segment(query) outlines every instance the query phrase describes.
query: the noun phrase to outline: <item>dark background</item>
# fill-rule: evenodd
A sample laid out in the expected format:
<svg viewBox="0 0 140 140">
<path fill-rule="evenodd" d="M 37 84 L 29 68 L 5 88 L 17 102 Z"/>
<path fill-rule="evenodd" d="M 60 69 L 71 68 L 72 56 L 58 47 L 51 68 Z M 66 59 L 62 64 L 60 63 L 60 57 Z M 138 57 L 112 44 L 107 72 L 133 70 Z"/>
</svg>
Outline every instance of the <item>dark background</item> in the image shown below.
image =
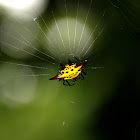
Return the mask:
<svg viewBox="0 0 140 140">
<path fill-rule="evenodd" d="M 5 140 L 11 139 L 16 140 L 22 139 L 37 140 L 57 140 L 59 139 L 92 140 L 140 140 L 140 108 L 139 110 L 140 103 L 140 62 L 139 64 L 140 56 L 140 12 L 140 2 L 137 0 L 125 0 L 119 1 L 113 0 L 109 1 L 99 0 L 100 1 L 95 0 L 90 12 L 89 19 L 86 25 L 92 28 L 92 24 L 95 19 L 91 16 L 100 18 L 104 10 L 100 10 L 103 8 L 107 9 L 105 17 L 101 21 L 101 23 L 97 32 L 105 25 L 105 29 L 102 34 L 96 42 L 95 45 L 98 50 L 96 53 L 92 53 L 90 57 L 87 58 L 89 62 L 85 67 L 87 68 L 86 73 L 85 80 L 81 80 L 77 81 L 75 86 L 71 87 L 63 86 L 62 82 L 54 81 L 48 81 L 49 77 L 38 78 L 37 92 L 37 96 L 34 101 L 28 104 L 24 104 L 17 107 L 12 107 L 2 102 L 0 104 L 0 120 L 1 124 L 0 129 L 0 139 Z M 57 17 L 64 17 L 65 13 L 61 12 L 64 10 L 64 1 L 51 0 L 48 7 L 42 15 L 45 16 L 50 12 L 50 5 L 51 5 Z M 22 60 L 13 58 L 8 56 L 2 52 L 1 59 L 6 61 L 13 60 L 16 62 L 21 62 L 27 64 L 40 64 L 45 67 L 45 64 L 32 57 L 27 58 Z M 69 11 L 77 5 L 77 1 L 71 0 L 67 0 L 68 9 Z M 58 70 L 59 63 L 56 63 L 52 72 L 50 69 L 51 77 L 55 76 Z M 80 0 L 80 4 L 81 5 L 88 9 L 90 1 Z M 90 67 L 105 67 L 102 69 L 93 69 Z M 45 19 L 52 20 L 52 16 L 48 15 Z M 39 73 L 40 71 L 35 70 L 34 73 Z M 71 100 L 75 102 L 74 104 L 70 104 Z M 1 23 L 4 19 L 1 15 Z M 67 124 L 63 127 L 63 121 Z M 82 62 L 87 56 L 81 59 Z M 72 12 L 68 16 L 73 16 Z"/>
</svg>

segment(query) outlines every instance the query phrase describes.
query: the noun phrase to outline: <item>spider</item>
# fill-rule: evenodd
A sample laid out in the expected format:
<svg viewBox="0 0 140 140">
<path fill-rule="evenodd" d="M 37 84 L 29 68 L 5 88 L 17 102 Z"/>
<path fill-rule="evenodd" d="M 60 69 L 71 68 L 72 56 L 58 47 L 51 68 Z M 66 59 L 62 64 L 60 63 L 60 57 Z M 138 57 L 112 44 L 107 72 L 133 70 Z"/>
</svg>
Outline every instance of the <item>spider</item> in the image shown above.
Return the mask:
<svg viewBox="0 0 140 140">
<path fill-rule="evenodd" d="M 74 82 L 82 77 L 83 80 L 84 78 L 83 74 L 86 75 L 85 71 L 84 73 L 84 69 L 83 66 L 89 61 L 85 60 L 83 63 L 79 64 L 73 63 L 68 59 L 69 63 L 65 65 L 64 65 L 60 63 L 61 68 L 61 72 L 60 70 L 59 72 L 56 76 L 49 79 L 50 80 L 59 79 L 59 81 L 63 80 L 63 85 L 67 85 L 65 83 L 66 81 L 69 86 L 75 85 L 73 83 L 72 85 L 67 81 L 70 80 Z M 77 58 L 76 59 L 79 61 Z"/>
</svg>

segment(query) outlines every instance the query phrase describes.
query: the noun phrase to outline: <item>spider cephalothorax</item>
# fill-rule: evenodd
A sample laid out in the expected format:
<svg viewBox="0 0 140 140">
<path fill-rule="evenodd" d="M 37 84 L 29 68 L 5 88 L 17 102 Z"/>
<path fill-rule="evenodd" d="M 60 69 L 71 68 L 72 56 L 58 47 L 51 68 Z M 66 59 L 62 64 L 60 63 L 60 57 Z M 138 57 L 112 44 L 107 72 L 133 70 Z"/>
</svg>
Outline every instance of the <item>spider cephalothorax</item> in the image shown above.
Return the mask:
<svg viewBox="0 0 140 140">
<path fill-rule="evenodd" d="M 63 80 L 63 84 L 65 85 L 65 81 L 67 82 L 69 86 L 71 86 L 69 82 L 66 80 L 70 80 L 75 81 L 81 77 L 84 79 L 83 73 L 85 75 L 86 73 L 82 70 L 84 70 L 83 66 L 87 63 L 87 60 L 84 60 L 86 61 L 80 64 L 72 63 L 69 59 L 69 63 L 65 65 L 63 65 L 60 63 L 61 68 L 61 72 L 60 70 L 58 75 L 54 77 L 49 79 L 49 80 L 60 79 L 58 80 Z"/>
</svg>

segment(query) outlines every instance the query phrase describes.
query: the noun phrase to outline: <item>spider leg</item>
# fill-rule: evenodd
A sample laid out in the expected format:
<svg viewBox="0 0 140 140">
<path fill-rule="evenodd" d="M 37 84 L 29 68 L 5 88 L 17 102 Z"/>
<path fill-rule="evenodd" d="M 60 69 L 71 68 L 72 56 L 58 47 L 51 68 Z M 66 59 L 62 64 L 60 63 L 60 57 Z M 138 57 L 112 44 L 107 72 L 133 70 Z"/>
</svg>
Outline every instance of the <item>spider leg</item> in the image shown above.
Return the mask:
<svg viewBox="0 0 140 140">
<path fill-rule="evenodd" d="M 75 83 L 71 85 L 66 79 L 66 83 L 67 82 L 69 86 L 73 86 Z"/>
<path fill-rule="evenodd" d="M 74 57 L 80 64 L 80 60 L 74 56 Z"/>
<path fill-rule="evenodd" d="M 85 76 L 86 74 L 86 72 L 82 71 L 81 71 Z"/>
<path fill-rule="evenodd" d="M 81 72 L 82 80 L 84 80 L 85 79 L 82 73 Z"/>
<path fill-rule="evenodd" d="M 65 82 L 64 78 L 63 81 L 63 85 L 66 85 Z"/>
</svg>

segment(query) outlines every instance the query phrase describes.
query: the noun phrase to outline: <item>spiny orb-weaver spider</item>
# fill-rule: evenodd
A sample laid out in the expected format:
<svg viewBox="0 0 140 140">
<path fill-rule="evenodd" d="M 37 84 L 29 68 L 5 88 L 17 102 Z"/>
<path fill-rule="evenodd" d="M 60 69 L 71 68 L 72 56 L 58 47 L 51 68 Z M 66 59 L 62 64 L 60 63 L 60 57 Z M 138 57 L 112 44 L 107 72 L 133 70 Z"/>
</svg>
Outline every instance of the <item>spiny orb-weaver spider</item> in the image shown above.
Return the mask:
<svg viewBox="0 0 140 140">
<path fill-rule="evenodd" d="M 65 65 L 64 65 L 60 63 L 61 68 L 61 72 L 60 70 L 59 72 L 56 76 L 49 79 L 50 80 L 58 79 L 60 80 L 58 81 L 63 80 L 63 85 L 67 85 L 65 84 L 65 80 L 69 86 L 75 85 L 73 83 L 72 85 L 67 81 L 70 80 L 71 80 L 75 82 L 76 80 L 80 79 L 81 76 L 83 80 L 84 78 L 83 74 L 86 75 L 85 71 L 84 73 L 84 69 L 83 66 L 89 61 L 85 60 L 83 63 L 79 64 L 73 63 L 68 59 L 69 63 Z M 76 59 L 78 60 L 77 57 Z"/>
</svg>

